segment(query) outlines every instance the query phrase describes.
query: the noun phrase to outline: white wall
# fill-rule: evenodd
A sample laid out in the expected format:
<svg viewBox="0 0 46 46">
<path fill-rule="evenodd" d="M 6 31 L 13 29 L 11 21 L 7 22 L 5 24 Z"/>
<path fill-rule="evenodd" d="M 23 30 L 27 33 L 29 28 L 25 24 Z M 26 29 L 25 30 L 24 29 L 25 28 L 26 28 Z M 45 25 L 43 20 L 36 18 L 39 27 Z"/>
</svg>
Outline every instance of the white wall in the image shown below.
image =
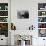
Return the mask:
<svg viewBox="0 0 46 46">
<path fill-rule="evenodd" d="M 35 23 L 37 21 L 37 16 L 36 15 L 38 14 L 34 12 L 37 12 L 36 9 L 38 8 L 36 6 L 38 5 L 36 4 L 37 2 L 36 3 L 35 2 L 33 2 L 34 4 L 32 5 L 32 1 L 31 0 L 16 0 L 14 1 L 15 3 L 12 4 L 13 6 L 11 6 L 12 11 L 11 11 L 11 15 L 13 16 L 11 18 L 13 23 L 14 22 L 16 26 L 17 30 L 27 30 L 29 28 L 29 26 L 31 26 L 32 24 L 36 26 L 35 24 L 33 24 L 33 22 Z M 28 10 L 29 11 L 29 19 L 19 19 L 17 18 L 17 11 L 21 11 L 21 10 Z M 36 21 L 34 22 L 34 20 L 36 20 Z M 36 18 L 36 19 L 33 19 Z M 32 8 L 32 7 L 34 7 Z M 13 1 L 12 1 L 13 2 Z M 26 3 L 25 2 L 26 2 Z M 35 11 L 34 10 L 35 10 Z M 13 12 L 14 11 L 14 12 Z M 34 14 L 33 13 L 34 13 Z"/>
<path fill-rule="evenodd" d="M 35 30 L 32 30 L 37 33 L 33 33 L 34 38 L 33 38 L 33 46 L 41 46 L 39 45 L 40 44 L 42 43 L 43 44 L 43 40 L 41 40 L 42 38 L 38 38 L 38 29 L 37 28 L 38 27 L 38 18 L 37 17 L 38 17 L 38 3 L 45 3 L 46 2 L 46 0 L 11 0 L 11 22 L 13 22 L 16 26 L 17 30 L 15 31 L 15 34 L 17 32 L 18 33 L 22 32 L 26 34 L 27 32 L 26 32 L 29 26 L 33 24 L 35 26 Z M 26 19 L 25 20 L 23 19 L 22 20 L 17 18 L 17 12 L 18 10 L 28 10 L 29 11 L 29 16 L 30 16 L 29 19 L 26 20 Z M 40 43 L 38 44 L 38 43 Z M 28 30 L 29 31 L 29 30 Z M 29 33 L 30 34 L 30 33 Z M 37 36 L 37 37 L 36 37 Z"/>
</svg>

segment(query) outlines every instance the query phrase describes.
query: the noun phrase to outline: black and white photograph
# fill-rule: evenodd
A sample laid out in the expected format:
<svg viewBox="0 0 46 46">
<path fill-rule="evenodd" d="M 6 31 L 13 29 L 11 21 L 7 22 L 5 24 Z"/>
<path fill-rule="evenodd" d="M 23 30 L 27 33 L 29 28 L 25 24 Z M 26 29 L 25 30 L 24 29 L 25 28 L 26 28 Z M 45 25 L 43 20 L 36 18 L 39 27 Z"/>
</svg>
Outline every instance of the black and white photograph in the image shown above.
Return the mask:
<svg viewBox="0 0 46 46">
<path fill-rule="evenodd" d="M 38 22 L 46 22 L 46 17 L 38 17 Z"/>
<path fill-rule="evenodd" d="M 29 11 L 25 11 L 23 10 L 21 11 L 17 11 L 17 18 L 20 19 L 29 19 Z"/>
<path fill-rule="evenodd" d="M 38 3 L 38 10 L 46 10 L 46 3 Z"/>
<path fill-rule="evenodd" d="M 8 3 L 0 3 L 0 10 L 8 10 Z"/>
<path fill-rule="evenodd" d="M 46 11 L 38 11 L 38 16 L 46 16 Z"/>
<path fill-rule="evenodd" d="M 0 11 L 0 16 L 8 16 L 8 11 Z"/>
<path fill-rule="evenodd" d="M 46 37 L 46 29 L 39 29 L 39 35 L 38 33 L 39 37 Z"/>
<path fill-rule="evenodd" d="M 8 17 L 0 17 L 0 22 L 8 22 Z"/>
</svg>

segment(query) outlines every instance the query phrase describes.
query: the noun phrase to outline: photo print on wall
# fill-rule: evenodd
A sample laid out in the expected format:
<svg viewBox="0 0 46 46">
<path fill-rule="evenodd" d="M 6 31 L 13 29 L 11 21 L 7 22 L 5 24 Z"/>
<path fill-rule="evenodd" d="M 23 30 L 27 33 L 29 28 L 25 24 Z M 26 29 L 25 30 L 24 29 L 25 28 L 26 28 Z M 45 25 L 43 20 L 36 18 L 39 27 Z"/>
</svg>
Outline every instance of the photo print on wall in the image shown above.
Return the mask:
<svg viewBox="0 0 46 46">
<path fill-rule="evenodd" d="M 46 29 L 39 29 L 39 37 L 46 37 Z"/>
<path fill-rule="evenodd" d="M 5 37 L 8 37 L 8 23 L 0 23 L 0 35 L 5 35 Z"/>
<path fill-rule="evenodd" d="M 18 11 L 17 14 L 17 18 L 20 19 L 29 19 L 29 12 L 27 11 L 21 10 L 23 11 Z"/>
</svg>

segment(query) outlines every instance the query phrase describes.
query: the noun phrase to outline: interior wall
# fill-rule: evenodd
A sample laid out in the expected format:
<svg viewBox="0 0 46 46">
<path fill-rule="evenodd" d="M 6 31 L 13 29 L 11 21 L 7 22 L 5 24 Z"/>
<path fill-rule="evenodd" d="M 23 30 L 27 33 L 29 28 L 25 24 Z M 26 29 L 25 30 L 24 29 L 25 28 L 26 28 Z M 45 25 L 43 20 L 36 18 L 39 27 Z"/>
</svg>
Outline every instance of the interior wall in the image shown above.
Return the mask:
<svg viewBox="0 0 46 46">
<path fill-rule="evenodd" d="M 18 30 L 28 30 L 29 28 L 29 26 L 33 25 L 37 28 L 36 24 L 37 26 L 36 22 L 37 24 L 37 9 L 36 11 L 37 7 L 37 2 L 29 0 L 15 0 L 15 3 L 12 4 L 11 9 L 12 9 L 11 13 L 12 17 L 11 16 L 12 22 L 14 22 L 16 26 L 17 31 Z M 29 11 L 29 19 L 18 19 L 17 16 L 17 12 L 19 11 L 23 11 L 21 10 L 25 10 Z M 13 1 L 12 0 L 12 2 L 13 2 Z M 33 3 L 32 4 L 32 2 L 33 2 Z M 15 6 L 14 7 L 14 5 L 15 5 Z M 14 12 L 13 13 L 13 11 L 14 11 Z"/>
<path fill-rule="evenodd" d="M 38 3 L 45 3 L 46 1 L 46 0 L 11 0 L 11 22 L 15 24 L 13 25 L 16 25 L 16 30 L 17 28 L 16 32 L 20 32 L 18 33 L 23 32 L 23 34 L 25 30 L 25 34 L 27 30 L 30 31 L 28 29 L 30 25 L 31 27 L 32 23 L 35 27 L 35 30 L 32 30 L 35 32 L 37 33 L 33 33 L 34 35 L 32 36 L 34 36 L 32 40 L 33 41 L 33 45 L 36 46 L 40 46 L 42 43 L 43 45 L 42 46 L 44 45 L 43 42 L 43 38 L 38 38 L 38 29 L 37 30 L 38 26 L 38 17 L 37 19 L 38 15 Z M 23 10 L 28 10 L 29 12 L 29 19 L 18 19 L 17 16 L 17 11 L 20 10 L 18 11 Z M 37 37 L 35 37 L 36 35 Z M 23 31 L 22 32 L 22 30 L 23 30 Z M 30 33 L 29 32 L 29 34 L 30 34 Z M 39 44 L 38 45 L 38 43 L 39 43 Z"/>
</svg>

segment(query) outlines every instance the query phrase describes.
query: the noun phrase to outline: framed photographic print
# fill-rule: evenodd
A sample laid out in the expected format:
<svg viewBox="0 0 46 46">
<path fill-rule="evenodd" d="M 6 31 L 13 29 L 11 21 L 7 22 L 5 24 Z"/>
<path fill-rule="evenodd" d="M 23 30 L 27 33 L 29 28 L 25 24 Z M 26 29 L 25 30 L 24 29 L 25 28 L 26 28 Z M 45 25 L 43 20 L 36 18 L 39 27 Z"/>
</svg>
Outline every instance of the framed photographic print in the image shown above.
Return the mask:
<svg viewBox="0 0 46 46">
<path fill-rule="evenodd" d="M 29 11 L 25 11 L 23 10 L 21 11 L 17 11 L 17 18 L 20 19 L 29 19 Z"/>
</svg>

